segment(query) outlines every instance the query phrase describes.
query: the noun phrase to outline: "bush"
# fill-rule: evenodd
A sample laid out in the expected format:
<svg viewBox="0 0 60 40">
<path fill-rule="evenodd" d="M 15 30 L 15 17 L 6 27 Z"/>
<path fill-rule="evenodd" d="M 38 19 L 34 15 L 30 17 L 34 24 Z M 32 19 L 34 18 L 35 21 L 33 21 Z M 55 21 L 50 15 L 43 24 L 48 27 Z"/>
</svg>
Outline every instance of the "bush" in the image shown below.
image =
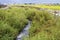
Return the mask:
<svg viewBox="0 0 60 40">
<path fill-rule="evenodd" d="M 0 40 L 3 40 L 3 39 L 6 40 L 7 39 L 7 40 L 10 40 L 12 38 L 16 37 L 17 34 L 18 32 L 17 32 L 19 30 L 12 28 L 11 26 L 4 22 L 3 21 L 0 21 Z M 9 37 L 7 38 L 7 37 Z M 5 38 L 5 39 L 4 38 Z"/>
<path fill-rule="evenodd" d="M 60 17 L 59 16 L 55 16 L 52 14 L 44 10 L 44 11 L 39 10 L 32 8 L 34 9 L 30 8 L 26 7 L 28 8 L 23 8 L 19 7 L 21 8 L 15 7 L 11 7 L 11 8 L 4 10 L 5 9 L 0 9 L 0 40 L 14 40 L 20 32 L 20 30 L 21 32 L 27 23 L 29 19 L 30 20 L 32 21 L 30 31 L 29 29 L 29 33 L 30 33 L 28 38 L 25 39 L 25 38 L 22 40 L 60 40 L 60 34 L 59 36 L 60 32 L 60 28 L 59 30 L 60 26 Z"/>
<path fill-rule="evenodd" d="M 25 14 L 24 9 L 14 7 L 14 9 L 12 6 L 12 8 L 4 10 L 5 9 L 0 9 L 0 40 L 14 40 L 17 36 L 19 32 L 20 34 L 20 31 L 24 28 L 27 23 L 28 20 L 25 18 L 27 18 Z"/>
</svg>

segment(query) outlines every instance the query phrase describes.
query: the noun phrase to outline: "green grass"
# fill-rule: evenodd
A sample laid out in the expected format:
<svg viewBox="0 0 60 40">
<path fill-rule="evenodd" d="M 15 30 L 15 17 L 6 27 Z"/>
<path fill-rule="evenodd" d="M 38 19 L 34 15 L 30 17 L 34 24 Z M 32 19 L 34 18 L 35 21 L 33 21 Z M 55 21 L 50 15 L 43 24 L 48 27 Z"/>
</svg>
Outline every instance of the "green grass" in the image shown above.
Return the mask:
<svg viewBox="0 0 60 40">
<path fill-rule="evenodd" d="M 60 5 L 40 5 L 36 4 L 38 5 L 19 5 L 22 6 L 29 6 L 33 7 L 42 8 L 54 10 L 60 10 Z"/>
<path fill-rule="evenodd" d="M 26 40 L 60 40 L 60 34 L 59 36 L 60 32 L 60 28 L 59 30 L 60 26 L 60 17 L 58 16 L 56 16 L 46 11 L 34 10 L 32 11 L 31 9 L 30 12 L 27 13 L 30 13 L 28 17 L 28 19 L 32 20 L 31 29 L 30 27 L 29 34 L 30 32 L 29 36 L 30 34 L 29 38 L 23 39 Z"/>
<path fill-rule="evenodd" d="M 45 10 L 44 11 L 38 10 L 34 8 L 24 7 L 26 8 L 19 7 L 15 7 L 13 6 L 8 9 L 0 9 L 0 40 L 14 40 L 16 37 L 21 31 L 25 26 L 27 24 L 28 20 L 31 20 L 32 21 L 30 31 L 29 29 L 29 33 L 30 33 L 28 38 L 24 38 L 23 40 L 60 40 L 60 17 L 58 16 L 54 16 L 54 15 L 50 13 Z"/>
<path fill-rule="evenodd" d="M 18 8 L 14 7 L 14 9 L 12 6 L 12 8 L 4 10 L 5 9 L 0 9 L 0 40 L 14 40 L 14 38 L 18 35 L 19 31 L 20 31 L 24 28 L 27 23 L 28 20 L 26 18 L 28 17 L 25 16 L 25 12 L 24 8 Z"/>
<path fill-rule="evenodd" d="M 36 7 L 43 8 L 55 10 L 60 10 L 60 6 L 58 5 L 54 6 L 56 5 L 36 5 Z"/>
</svg>

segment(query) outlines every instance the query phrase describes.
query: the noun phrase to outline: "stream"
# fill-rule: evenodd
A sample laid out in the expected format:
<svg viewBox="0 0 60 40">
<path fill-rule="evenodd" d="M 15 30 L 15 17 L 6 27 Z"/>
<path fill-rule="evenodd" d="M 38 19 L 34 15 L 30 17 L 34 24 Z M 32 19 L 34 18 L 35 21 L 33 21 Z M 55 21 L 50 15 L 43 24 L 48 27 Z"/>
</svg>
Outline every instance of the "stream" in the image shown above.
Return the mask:
<svg viewBox="0 0 60 40">
<path fill-rule="evenodd" d="M 17 37 L 16 40 L 23 40 L 23 36 L 24 37 L 28 36 L 29 38 L 29 28 L 31 27 L 30 24 L 31 26 L 31 21 L 28 21 L 28 23 L 22 31 Z M 56 11 L 52 10 L 48 10 L 48 12 L 55 14 L 57 16 L 57 15 L 60 16 L 60 10 L 58 11 L 55 12 L 57 13 L 53 13 Z"/>
<path fill-rule="evenodd" d="M 16 40 L 23 40 L 23 37 L 29 36 L 29 28 L 31 27 L 30 24 L 31 26 L 31 21 L 28 21 L 28 23 L 24 29 L 22 31 L 17 37 Z"/>
</svg>

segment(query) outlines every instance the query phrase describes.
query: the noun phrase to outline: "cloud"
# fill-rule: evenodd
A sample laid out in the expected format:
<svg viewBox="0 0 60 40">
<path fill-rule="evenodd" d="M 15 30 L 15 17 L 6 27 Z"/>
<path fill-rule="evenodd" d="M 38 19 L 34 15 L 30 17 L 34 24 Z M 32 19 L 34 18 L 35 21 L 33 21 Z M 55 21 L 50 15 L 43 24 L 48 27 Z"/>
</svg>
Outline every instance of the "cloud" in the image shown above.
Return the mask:
<svg viewBox="0 0 60 40">
<path fill-rule="evenodd" d="M 60 0 L 0 0 L 0 3 L 60 3 Z"/>
</svg>

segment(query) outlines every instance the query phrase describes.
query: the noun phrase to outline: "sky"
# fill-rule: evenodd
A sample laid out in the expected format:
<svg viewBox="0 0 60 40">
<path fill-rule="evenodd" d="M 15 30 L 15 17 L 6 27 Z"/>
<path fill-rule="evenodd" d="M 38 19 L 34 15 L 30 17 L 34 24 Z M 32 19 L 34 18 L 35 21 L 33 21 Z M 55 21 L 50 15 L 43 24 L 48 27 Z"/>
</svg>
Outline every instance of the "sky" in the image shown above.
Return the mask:
<svg viewBox="0 0 60 40">
<path fill-rule="evenodd" d="M 0 0 L 0 3 L 4 4 L 3 3 L 9 4 L 12 3 L 10 4 L 15 3 L 19 3 L 17 4 L 22 3 L 60 3 L 60 0 Z"/>
</svg>

